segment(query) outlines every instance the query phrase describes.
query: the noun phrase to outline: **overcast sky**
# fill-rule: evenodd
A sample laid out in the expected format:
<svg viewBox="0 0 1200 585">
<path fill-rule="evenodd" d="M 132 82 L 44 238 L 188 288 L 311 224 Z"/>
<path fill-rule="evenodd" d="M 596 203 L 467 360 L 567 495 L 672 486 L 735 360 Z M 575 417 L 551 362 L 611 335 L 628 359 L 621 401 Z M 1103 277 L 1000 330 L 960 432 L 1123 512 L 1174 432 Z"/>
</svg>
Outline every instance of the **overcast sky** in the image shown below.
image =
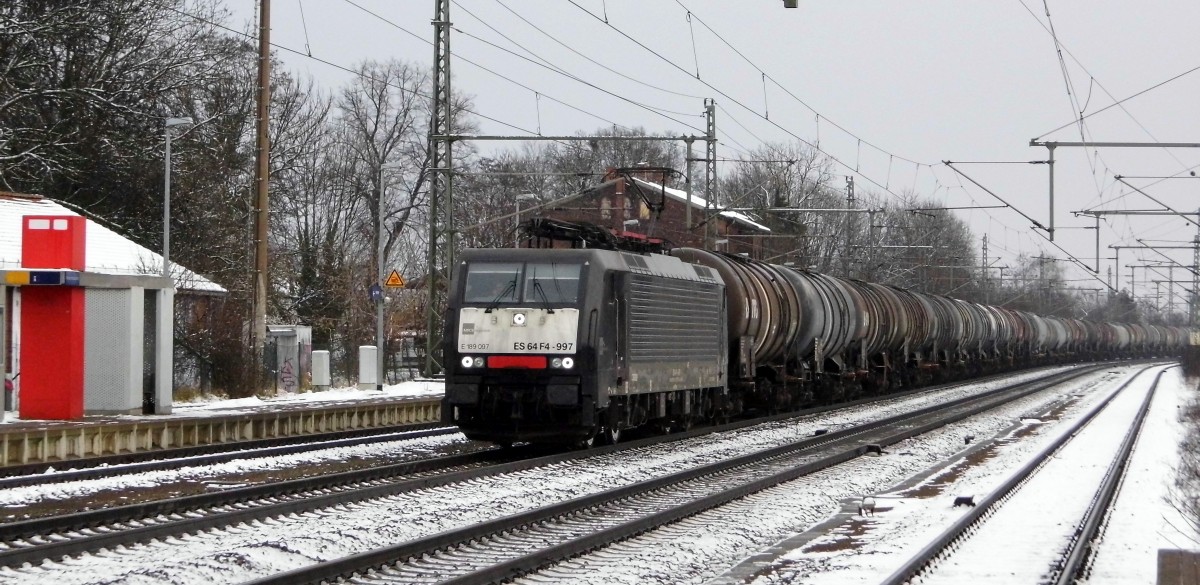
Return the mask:
<svg viewBox="0 0 1200 585">
<path fill-rule="evenodd" d="M 1030 140 L 1152 142 L 1200 142 L 1200 70 L 1200 28 L 1200 2 L 1193 0 L 892 0 L 800 0 L 798 9 L 785 9 L 779 0 L 458 0 L 451 3 L 454 92 L 472 96 L 477 112 L 504 123 L 482 121 L 483 134 L 575 134 L 615 124 L 680 135 L 703 133 L 703 98 L 716 99 L 720 158 L 735 158 L 763 143 L 809 141 L 840 162 L 835 172 L 855 176 L 859 188 L 900 193 L 911 189 L 951 206 L 998 205 L 999 201 L 942 165 L 941 161 L 1044 161 L 1047 149 L 1029 146 Z M 362 60 L 396 58 L 431 66 L 433 0 L 275 0 L 272 4 L 272 42 L 303 54 L 277 50 L 289 70 L 314 77 L 329 89 L 345 83 L 350 75 L 302 54 L 349 67 Z M 1200 149 L 1085 149 L 1057 148 L 1055 227 L 1093 225 L 1093 220 L 1072 216 L 1076 210 L 1162 208 L 1113 176 L 1183 176 L 1200 167 Z M 965 164 L 958 168 L 1041 224 L 1049 224 L 1047 166 L 1020 164 Z M 1013 265 L 1017 252 L 1062 254 L 1031 229 L 1031 222 L 1009 208 L 958 211 L 980 237 L 987 232 L 995 265 Z M 1197 227 L 1180 217 L 1110 217 L 1101 227 L 1101 256 L 1113 257 L 1108 245 L 1138 245 L 1134 238 L 1191 241 Z M 1126 180 L 1174 209 L 1200 208 L 1200 179 L 1131 179 Z M 1055 241 L 1090 265 L 1094 262 L 1094 230 L 1059 229 Z M 252 26 L 253 0 L 226 0 L 235 26 Z M 1123 250 L 1121 265 L 1163 259 L 1154 253 Z M 1184 264 L 1191 264 L 1191 251 L 1163 251 Z M 1129 269 L 1122 266 L 1123 288 L 1128 288 Z M 1070 278 L 1088 278 L 1082 269 L 1074 269 Z M 1085 128 L 1072 123 L 1082 109 Z"/>
</svg>

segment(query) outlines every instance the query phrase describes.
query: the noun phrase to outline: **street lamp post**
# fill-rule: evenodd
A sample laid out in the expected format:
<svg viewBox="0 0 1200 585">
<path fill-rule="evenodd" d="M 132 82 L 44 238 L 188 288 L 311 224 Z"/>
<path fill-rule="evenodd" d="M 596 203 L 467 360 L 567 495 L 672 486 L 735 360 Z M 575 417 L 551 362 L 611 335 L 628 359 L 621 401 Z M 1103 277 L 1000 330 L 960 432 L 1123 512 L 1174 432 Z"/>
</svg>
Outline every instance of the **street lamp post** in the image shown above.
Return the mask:
<svg viewBox="0 0 1200 585">
<path fill-rule="evenodd" d="M 169 414 L 173 391 L 173 380 L 174 325 L 173 321 L 174 281 L 171 276 L 169 255 L 170 251 L 170 230 L 171 140 L 173 127 L 194 124 L 191 117 L 170 117 L 165 120 L 164 195 L 162 274 L 168 280 L 158 294 L 156 312 L 155 388 L 154 413 L 159 414 Z"/>
<path fill-rule="evenodd" d="M 163 266 L 162 270 L 163 276 L 170 278 L 170 262 L 169 258 L 170 244 L 170 227 L 171 177 L 171 128 L 183 125 L 190 125 L 194 123 L 192 117 L 171 117 L 166 119 L 164 131 L 165 137 L 165 148 L 164 199 L 163 234 Z"/>
<path fill-rule="evenodd" d="M 387 278 L 386 267 L 385 209 L 384 198 L 385 192 L 383 164 L 381 162 L 379 170 L 379 188 L 377 236 L 377 286 L 384 284 Z M 384 307 L 386 300 L 386 294 L 382 290 L 376 303 L 376 373 L 377 377 L 376 390 L 383 391 L 385 372 L 386 341 L 384 333 Z"/>
<path fill-rule="evenodd" d="M 533 201 L 537 199 L 536 194 L 528 193 L 518 194 L 515 201 L 516 213 L 514 229 L 514 248 L 519 248 L 520 238 L 519 232 L 521 217 L 521 201 Z"/>
</svg>

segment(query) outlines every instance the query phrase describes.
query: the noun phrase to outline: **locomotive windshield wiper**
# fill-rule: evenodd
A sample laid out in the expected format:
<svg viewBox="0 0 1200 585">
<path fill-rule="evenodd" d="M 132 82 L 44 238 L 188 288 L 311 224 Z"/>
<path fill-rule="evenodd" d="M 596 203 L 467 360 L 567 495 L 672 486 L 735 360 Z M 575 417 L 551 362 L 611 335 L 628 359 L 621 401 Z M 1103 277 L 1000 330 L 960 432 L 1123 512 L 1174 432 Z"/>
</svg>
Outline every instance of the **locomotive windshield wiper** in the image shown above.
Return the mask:
<svg viewBox="0 0 1200 585">
<path fill-rule="evenodd" d="M 540 282 L 541 281 L 534 276 L 532 286 L 534 291 L 539 295 L 540 295 L 545 305 L 546 310 L 548 314 L 552 314 L 556 311 L 550 307 L 550 302 Z"/>
<path fill-rule="evenodd" d="M 485 309 L 484 313 L 491 313 L 499 306 L 501 299 L 513 292 L 516 286 L 516 279 L 514 279 L 509 281 L 505 286 L 488 305 Z"/>
</svg>

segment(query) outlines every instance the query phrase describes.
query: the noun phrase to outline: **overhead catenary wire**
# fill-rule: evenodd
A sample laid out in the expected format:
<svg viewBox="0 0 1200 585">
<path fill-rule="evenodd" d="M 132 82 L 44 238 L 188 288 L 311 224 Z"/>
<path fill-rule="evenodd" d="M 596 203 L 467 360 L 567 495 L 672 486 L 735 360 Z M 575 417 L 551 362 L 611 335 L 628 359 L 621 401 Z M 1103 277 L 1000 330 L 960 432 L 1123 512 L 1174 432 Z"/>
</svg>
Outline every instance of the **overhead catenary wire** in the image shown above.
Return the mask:
<svg viewBox="0 0 1200 585">
<path fill-rule="evenodd" d="M 642 103 L 608 90 L 565 71 L 555 66 L 544 63 L 540 63 L 480 37 L 455 26 L 450 28 L 461 35 L 506 53 L 540 67 L 550 70 L 605 94 L 663 117 L 676 123 L 702 133 L 701 129 L 670 117 L 666 114 L 681 115 L 693 115 L 686 112 L 673 111 L 663 108 Z M 484 68 L 494 75 L 531 92 L 539 91 L 507 76 L 498 73 L 488 68 Z M 619 125 L 595 114 L 588 112 L 547 95 L 543 91 L 542 95 L 552 100 L 612 124 Z M 458 59 L 470 62 L 460 54 L 455 53 Z"/>
<path fill-rule="evenodd" d="M 1118 100 L 1105 86 L 1070 50 L 1068 46 L 1056 40 L 1056 45 L 1061 47 L 1062 51 L 1073 60 L 1077 66 L 1096 82 L 1094 83 L 1115 103 L 1111 104 L 1118 107 L 1151 139 L 1158 141 L 1156 136 L 1124 106 L 1124 100 Z M 1046 33 L 1055 36 L 1051 30 L 1023 0 L 1017 0 Z M 1072 122 L 1045 134 L 1043 136 L 1082 121 L 1081 112 Z M 1186 166 L 1178 157 L 1168 151 L 1169 155 L 1181 166 Z"/>
<path fill-rule="evenodd" d="M 1073 89 L 1063 56 L 1064 51 L 1072 59 L 1109 98 L 1115 101 L 1117 100 L 1104 86 L 1070 51 L 1059 39 L 1054 29 L 1046 0 L 1043 0 L 1047 21 L 1043 22 L 1023 0 L 1017 0 L 1022 6 L 1054 40 L 1061 68 L 1068 87 L 1068 96 L 1074 110 L 1073 115 L 1075 119 L 1070 125 L 1078 125 L 1081 139 L 1084 143 L 1089 141 L 1087 128 L 1084 115 L 1073 93 Z M 1097 190 L 1096 200 L 1104 204 L 1104 189 L 1097 181 L 1097 163 L 1104 167 L 1104 176 L 1110 175 L 1109 166 L 1098 150 L 1087 153 L 1087 158 Z M 1159 140 L 1127 109 L 1121 104 L 1122 111 L 1148 136 L 1155 140 Z M 1168 155 L 1182 166 L 1186 165 L 1173 152 L 1167 151 Z"/>
<path fill-rule="evenodd" d="M 815 144 L 777 123 L 764 117 L 753 108 L 740 101 L 721 89 L 702 79 L 697 80 L 721 96 L 749 112 L 763 119 L 775 127 L 798 141 L 811 147 L 825 155 L 829 160 L 861 177 L 882 190 L 898 198 L 903 198 L 870 176 L 860 172 L 845 162 L 840 158 L 820 148 Z M 602 22 L 616 33 L 645 50 L 679 71 L 690 76 L 687 70 L 609 22 L 602 21 L 600 17 L 578 4 L 576 0 L 568 0 L 573 6 L 597 20 Z"/>
<path fill-rule="evenodd" d="M 396 85 L 333 62 L 275 42 L 271 42 L 270 46 L 276 49 L 303 57 L 366 80 L 385 83 L 389 87 L 427 99 L 432 99 L 431 95 L 423 92 L 411 90 L 402 86 Z M 160 8 L 171 11 L 205 24 L 251 40 L 257 40 L 256 36 L 230 27 L 203 17 L 163 4 L 157 4 Z M 481 113 L 467 108 L 462 108 L 463 111 L 514 130 L 534 135 L 536 132 L 522 127 Z"/>
<path fill-rule="evenodd" d="M 764 101 L 766 92 L 765 81 L 768 80 L 784 91 L 798 103 L 815 114 L 820 115 L 816 110 L 781 84 L 750 59 L 702 19 L 693 13 L 693 17 L 719 40 L 759 73 L 764 81 Z M 862 138 L 825 116 L 826 121 L 846 134 L 861 141 L 873 149 L 907 162 L 917 164 L 927 164 L 898 155 Z M 690 13 L 690 9 L 679 0 L 675 0 L 679 6 Z"/>
<path fill-rule="evenodd" d="M 511 8 L 501 0 L 493 0 L 506 10 L 544 36 L 583 59 L 613 74 L 639 85 L 665 93 L 691 99 L 702 100 L 704 96 L 685 93 L 658 86 L 635 78 L 613 68 L 607 66 L 579 51 L 569 44 L 552 35 Z"/>
<path fill-rule="evenodd" d="M 1118 107 L 1151 139 L 1158 141 L 1154 134 L 1123 104 L 1128 100 L 1187 75 L 1200 68 L 1195 67 L 1119 101 L 1061 41 L 1054 30 L 1047 3 L 1043 0 L 1047 21 L 1043 22 L 1023 0 L 1017 0 L 1026 11 L 1054 40 L 1060 63 L 1073 107 L 1073 121 L 1041 135 L 1042 137 L 1072 125 L 1078 125 L 1083 142 L 1089 141 L 1087 127 L 1085 120 L 1096 113 L 1085 115 L 1075 96 L 1071 94 L 1072 89 L 1063 54 L 1067 55 L 1089 76 L 1090 82 L 1101 89 L 1113 103 L 1099 111 Z M 1097 164 L 1103 165 L 1103 179 L 1108 182 L 1108 176 L 1114 174 L 1098 150 L 1088 153 L 1088 160 L 1097 189 L 1096 203 L 1093 207 L 1108 205 L 1129 195 L 1128 192 L 1106 201 L 1106 193 L 1111 189 L 1116 188 L 1116 180 L 1102 187 L 1097 180 Z M 1127 238 L 1133 238 L 1133 225 L 1129 222 L 1121 222 Z M 1179 166 L 1186 167 L 1185 163 L 1168 148 L 1167 153 Z M 1111 222 L 1105 221 L 1106 225 L 1113 226 Z"/>
<path fill-rule="evenodd" d="M 517 54 L 509 49 L 465 31 L 458 27 L 451 27 L 457 32 L 470 38 L 538 66 L 548 69 L 577 82 L 615 98 L 656 113 L 668 113 L 676 115 L 700 115 L 670 110 L 638 102 L 620 94 L 605 89 L 576 75 L 570 73 L 564 68 L 556 65 L 494 27 L 485 19 L 481 18 L 457 2 L 452 0 L 455 5 L 478 22 L 502 38 L 523 50 L 537 60 Z M 668 117 L 671 121 L 684 125 L 681 121 L 675 120 Z M 514 80 L 508 79 L 514 83 L 519 83 Z"/>
<path fill-rule="evenodd" d="M 305 48 L 307 55 L 311 56 L 311 47 L 309 39 L 309 35 L 306 21 L 303 8 L 303 0 L 297 0 L 303 30 L 305 37 Z"/>
<path fill-rule="evenodd" d="M 570 104 L 512 79 L 459 54 L 455 54 L 458 59 L 526 90 L 535 93 L 539 93 L 545 98 L 616 127 L 624 127 L 619 124 L 582 108 Z M 422 37 L 393 21 L 373 11 L 362 6 L 353 0 L 342 0 L 346 3 L 426 44 L 432 46 L 432 42 Z M 563 75 L 573 77 L 550 66 L 537 62 L 471 34 L 454 27 L 455 31 L 534 64 Z M 703 132 L 698 128 L 694 127 L 656 111 L 654 108 L 605 91 L 611 95 L 669 119 L 678 124 L 691 128 L 696 131 Z M 581 79 L 573 78 L 577 81 L 590 85 Z M 606 91 L 597 87 L 592 86 L 597 90 Z M 539 132 L 528 132 L 535 135 Z"/>
<path fill-rule="evenodd" d="M 1112 108 L 1120 106 L 1129 101 L 1145 94 L 1200 70 L 1200 65 L 1190 69 L 1119 100 L 1117 100 L 1107 106 L 1083 116 L 1082 119 L 1086 119 L 1106 111 Z M 1072 121 L 1040 134 L 1035 140 L 1039 141 L 1046 136 L 1075 124 L 1077 120 Z"/>
<path fill-rule="evenodd" d="M 769 79 L 777 86 L 784 91 L 791 97 L 806 108 L 813 112 L 815 117 L 818 138 L 814 144 L 809 144 L 819 151 L 829 156 L 830 155 L 819 148 L 819 130 L 821 114 L 818 112 L 797 96 L 768 75 L 759 67 L 743 54 L 716 31 L 709 26 L 700 18 L 696 17 L 697 21 L 707 28 L 720 40 L 744 60 L 758 71 L 764 80 Z M 859 157 L 861 157 L 861 147 L 864 142 L 872 148 L 889 156 L 889 168 L 888 179 L 883 186 L 883 190 L 896 195 L 890 191 L 890 186 L 891 166 L 895 159 L 899 159 L 914 165 L 914 187 L 919 176 L 921 167 L 926 166 L 932 169 L 933 166 L 901 156 L 881 148 L 870 142 L 865 140 L 844 128 L 833 121 L 826 118 L 833 126 L 853 137 L 858 141 Z M 1007 225 L 997 220 L 989 213 L 985 212 L 990 220 L 997 221 L 1007 229 Z M 726 111 L 725 113 L 735 120 L 735 122 L 745 130 L 749 131 L 743 126 L 730 114 Z M 769 117 L 765 113 L 759 116 L 765 120 L 769 121 Z M 678 0 L 675 1 L 685 10 L 689 9 Z M 857 162 L 856 166 L 852 171 L 860 175 Z M 863 176 L 878 186 L 878 182 L 864 175 Z M 843 166 L 849 168 L 847 165 L 831 156 L 837 162 Z M 765 109 L 766 89 L 764 85 L 764 111 Z M 736 103 L 749 110 L 746 106 L 735 100 Z M 964 188 L 964 192 L 970 197 L 970 194 Z M 804 141 L 807 145 L 809 142 Z M 755 134 L 749 133 L 753 136 Z"/>
</svg>

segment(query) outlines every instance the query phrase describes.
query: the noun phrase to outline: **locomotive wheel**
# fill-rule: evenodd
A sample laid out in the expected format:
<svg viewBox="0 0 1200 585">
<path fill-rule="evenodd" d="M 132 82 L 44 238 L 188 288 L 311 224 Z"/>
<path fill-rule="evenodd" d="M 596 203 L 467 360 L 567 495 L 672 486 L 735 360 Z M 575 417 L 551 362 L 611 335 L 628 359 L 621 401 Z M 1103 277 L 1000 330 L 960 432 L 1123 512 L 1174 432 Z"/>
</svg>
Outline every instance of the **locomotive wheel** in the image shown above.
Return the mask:
<svg viewBox="0 0 1200 585">
<path fill-rule="evenodd" d="M 601 439 L 601 443 L 605 445 L 615 445 L 620 441 L 621 433 L 621 429 L 614 425 L 612 426 L 606 426 L 602 429 L 600 437 Z"/>
<path fill-rule="evenodd" d="M 693 425 L 693 419 L 690 415 L 685 415 L 674 424 L 672 430 L 674 432 L 680 433 L 690 431 Z"/>
</svg>

